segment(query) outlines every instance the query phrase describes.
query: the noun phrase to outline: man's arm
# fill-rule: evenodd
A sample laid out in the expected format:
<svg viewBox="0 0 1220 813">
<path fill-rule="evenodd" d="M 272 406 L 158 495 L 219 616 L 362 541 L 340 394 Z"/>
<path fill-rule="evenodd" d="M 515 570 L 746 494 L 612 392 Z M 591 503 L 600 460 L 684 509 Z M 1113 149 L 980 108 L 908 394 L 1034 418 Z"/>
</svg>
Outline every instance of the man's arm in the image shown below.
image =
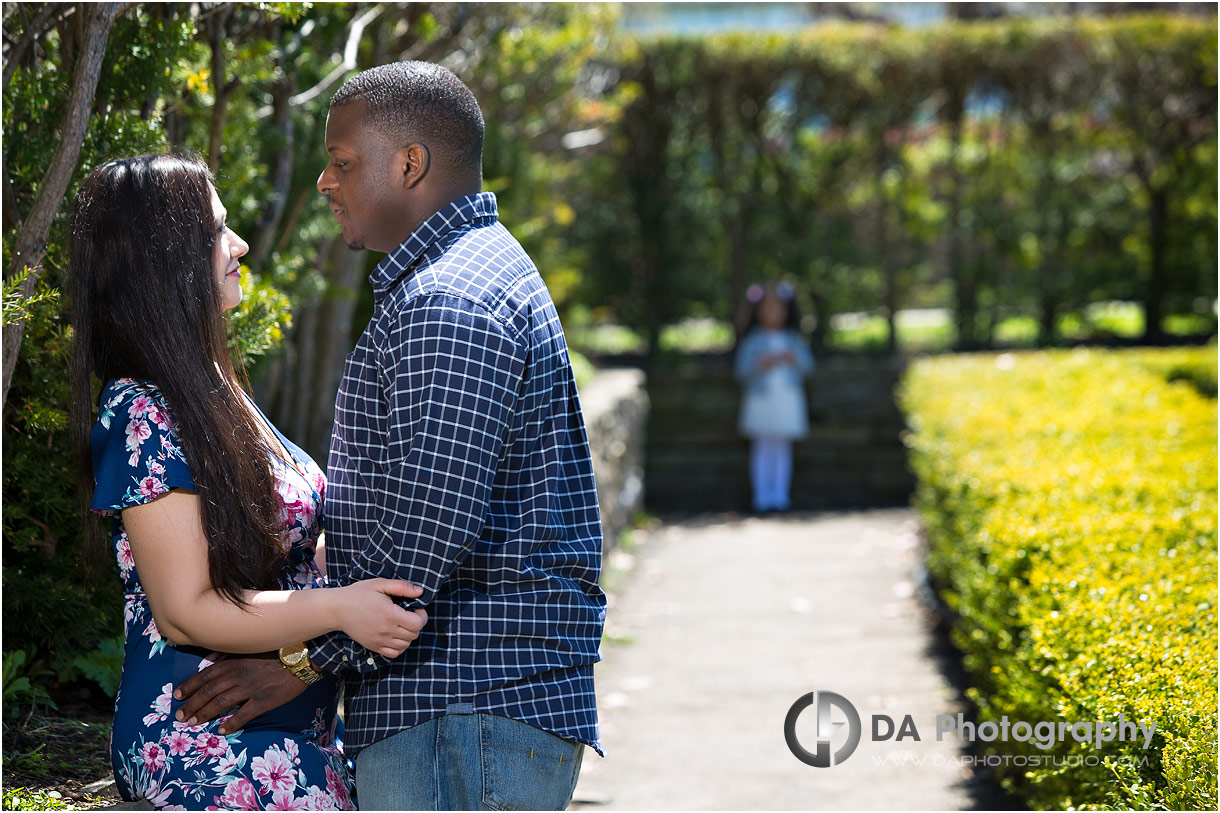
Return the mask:
<svg viewBox="0 0 1220 813">
<path fill-rule="evenodd" d="M 506 435 L 511 427 L 525 365 L 526 349 L 484 307 L 459 297 L 435 294 L 414 300 L 402 309 L 378 352 L 380 382 L 388 407 L 386 487 L 371 496 L 377 502 L 378 522 L 369 539 L 363 541 L 342 581 L 366 578 L 374 574 L 408 574 L 424 593 L 403 606 L 425 607 L 465 556 L 485 525 L 492 488 Z M 389 660 L 365 650 L 344 634 L 329 634 L 310 641 L 310 659 L 321 669 L 335 674 L 350 668 L 365 673 L 383 667 Z"/>
</svg>

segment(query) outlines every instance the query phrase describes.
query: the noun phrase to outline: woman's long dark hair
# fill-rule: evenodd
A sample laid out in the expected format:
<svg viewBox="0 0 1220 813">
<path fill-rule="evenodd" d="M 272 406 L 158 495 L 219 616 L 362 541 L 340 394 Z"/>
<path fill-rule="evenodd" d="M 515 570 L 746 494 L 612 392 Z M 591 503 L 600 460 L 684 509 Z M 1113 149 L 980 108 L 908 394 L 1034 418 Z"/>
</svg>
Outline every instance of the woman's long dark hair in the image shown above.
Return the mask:
<svg viewBox="0 0 1220 813">
<path fill-rule="evenodd" d="M 279 535 L 278 504 L 270 455 L 263 452 L 259 427 L 238 383 L 212 260 L 218 234 L 212 208 L 213 175 L 203 163 L 173 155 L 147 155 L 108 162 L 92 173 L 81 186 L 73 208 L 69 251 L 71 312 L 75 336 L 72 360 L 72 423 L 84 470 L 91 474 L 89 439 L 98 397 L 91 375 L 103 382 L 125 377 L 150 381 L 164 394 L 199 495 L 212 585 L 220 594 L 241 606 L 245 589 L 275 589 L 283 554 Z"/>
</svg>

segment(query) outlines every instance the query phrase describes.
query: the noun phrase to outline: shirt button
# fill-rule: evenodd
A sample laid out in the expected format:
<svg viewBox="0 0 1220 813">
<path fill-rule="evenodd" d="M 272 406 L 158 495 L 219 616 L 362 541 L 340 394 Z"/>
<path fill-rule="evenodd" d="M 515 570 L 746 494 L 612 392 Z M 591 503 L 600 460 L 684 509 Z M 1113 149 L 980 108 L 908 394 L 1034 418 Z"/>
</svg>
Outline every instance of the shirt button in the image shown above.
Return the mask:
<svg viewBox="0 0 1220 813">
<path fill-rule="evenodd" d="M 373 657 L 369 657 L 366 662 L 369 666 L 374 665 L 375 662 Z"/>
<path fill-rule="evenodd" d="M 345 654 L 343 655 L 342 656 L 342 661 L 347 662 L 349 659 L 347 655 Z"/>
</svg>

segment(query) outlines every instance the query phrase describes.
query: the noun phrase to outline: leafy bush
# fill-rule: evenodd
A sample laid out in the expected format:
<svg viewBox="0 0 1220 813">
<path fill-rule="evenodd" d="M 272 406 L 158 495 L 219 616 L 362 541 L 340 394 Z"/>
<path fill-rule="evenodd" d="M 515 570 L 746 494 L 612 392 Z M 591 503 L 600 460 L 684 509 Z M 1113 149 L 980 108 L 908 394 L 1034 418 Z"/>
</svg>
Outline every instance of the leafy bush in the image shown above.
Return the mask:
<svg viewBox="0 0 1220 813">
<path fill-rule="evenodd" d="M 44 705 L 54 709 L 56 706 L 47 693 L 41 680 L 50 676 L 50 672 L 38 666 L 35 660 L 23 649 L 4 654 L 2 664 L 3 694 L 4 713 L 14 715 L 25 711 L 31 706 Z"/>
<path fill-rule="evenodd" d="M 96 683 L 107 696 L 114 697 L 117 693 L 121 678 L 124 655 L 124 639 L 122 634 L 102 641 L 98 648 L 74 658 L 73 663 L 85 677 Z"/>
<path fill-rule="evenodd" d="M 1213 345 L 1210 354 L 1188 349 L 1168 350 L 1152 354 L 1141 354 L 1136 356 L 1144 367 L 1171 382 L 1184 382 L 1195 388 L 1199 393 L 1208 398 L 1213 399 L 1217 398 L 1217 378 L 1216 349 Z"/>
<path fill-rule="evenodd" d="M 2 809 L 7 810 L 31 811 L 54 810 L 67 810 L 74 809 L 60 798 L 54 797 L 43 791 L 30 790 L 22 787 L 4 788 Z"/>
<path fill-rule="evenodd" d="M 1216 371 L 1216 348 L 1122 351 L 1085 350 L 935 358 L 916 361 L 905 378 L 900 397 L 913 429 L 906 437 L 918 482 L 916 500 L 929 537 L 928 566 L 947 605 L 955 614 L 953 638 L 975 683 L 970 693 L 982 721 L 1066 721 L 1149 720 L 1157 725 L 1152 744 L 1112 742 L 1099 751 L 1070 739 L 1048 753 L 1064 756 L 1103 756 L 1101 763 L 1007 770 L 1002 781 L 1036 808 L 1125 808 L 1216 809 L 1217 511 L 1216 404 L 1189 386 L 1169 383 L 1165 373 L 1182 365 Z M 1028 743 L 1009 742 L 993 745 L 994 753 L 1043 754 Z"/>
<path fill-rule="evenodd" d="M 120 587 L 110 551 L 95 551 L 87 544 L 85 511 L 73 488 L 77 473 L 67 429 L 68 361 L 71 339 L 65 303 L 59 296 L 67 266 L 67 216 L 78 183 L 94 168 L 110 158 L 163 151 L 171 145 L 160 116 L 141 115 L 141 109 L 160 94 L 179 95 L 183 66 L 206 56 L 192 23 L 156 8 L 134 8 L 116 21 L 80 160 L 50 232 L 35 298 L 22 301 L 15 289 L 22 276 L 4 281 L 3 322 L 25 321 L 24 338 L 5 406 L 3 457 L 4 615 L 6 619 L 5 670 L 14 656 L 29 657 L 24 668 L 43 670 L 38 686 L 53 696 L 61 685 L 87 677 L 112 695 L 118 683 L 113 642 L 122 632 Z M 40 179 L 50 163 L 64 115 L 68 86 L 60 67 L 18 67 L 6 86 L 3 116 L 6 176 L 11 179 L 15 212 L 28 212 Z M 291 319 L 289 299 L 245 268 L 243 275 L 245 302 L 232 316 L 234 338 L 244 360 L 276 349 Z M 2 263 L 9 269 L 17 230 L 10 224 L 5 233 Z M 236 192 L 236 184 L 224 178 L 221 185 Z M 20 14 L 6 19 L 6 34 Z"/>
</svg>

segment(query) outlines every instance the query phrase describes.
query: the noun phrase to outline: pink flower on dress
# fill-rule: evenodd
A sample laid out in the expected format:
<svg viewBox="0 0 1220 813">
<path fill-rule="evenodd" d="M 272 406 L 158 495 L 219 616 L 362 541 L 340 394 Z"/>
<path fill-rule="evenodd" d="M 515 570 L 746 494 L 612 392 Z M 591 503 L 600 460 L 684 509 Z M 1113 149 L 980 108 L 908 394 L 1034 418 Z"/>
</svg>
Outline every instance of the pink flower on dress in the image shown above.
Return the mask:
<svg viewBox="0 0 1220 813">
<path fill-rule="evenodd" d="M 156 625 L 155 618 L 150 616 L 149 624 L 142 634 L 154 643 L 163 639 Z"/>
<path fill-rule="evenodd" d="M 168 683 L 163 686 L 162 692 L 153 703 L 151 707 L 153 711 L 142 719 L 146 727 L 157 722 L 162 722 L 168 718 L 171 707 L 171 703 L 172 683 Z"/>
<path fill-rule="evenodd" d="M 130 467 L 134 467 L 138 465 L 140 451 L 137 447 L 131 454 L 128 459 L 128 464 Z"/>
<path fill-rule="evenodd" d="M 163 431 L 169 431 L 172 427 L 172 422 L 167 411 L 154 404 L 150 409 L 148 417 Z"/>
<path fill-rule="evenodd" d="M 157 742 L 149 742 L 144 745 L 141 752 L 141 756 L 146 771 L 151 772 L 158 771 L 165 766 L 166 753 L 163 747 Z"/>
<path fill-rule="evenodd" d="M 327 783 L 327 790 L 334 800 L 337 808 L 342 809 L 351 809 L 351 803 L 348 793 L 347 787 L 341 776 L 328 765 L 325 768 Z"/>
<path fill-rule="evenodd" d="M 294 794 L 292 790 L 284 792 L 278 792 L 273 794 L 273 802 L 267 809 L 285 811 L 308 810 L 307 803 L 307 797 L 294 798 Z"/>
<path fill-rule="evenodd" d="M 134 567 L 134 560 L 128 537 L 124 532 L 120 536 L 116 544 L 116 556 L 121 573 L 124 579 Z"/>
<path fill-rule="evenodd" d="M 319 496 L 323 495 L 326 485 L 326 479 L 324 475 L 311 467 L 306 473 L 306 478 L 313 489 L 317 492 Z"/>
<path fill-rule="evenodd" d="M 277 490 L 281 503 L 279 517 L 282 524 L 287 525 L 296 521 L 299 517 L 304 518 L 305 523 L 309 522 L 313 513 L 312 506 L 308 505 L 301 495 L 300 491 L 281 479 Z"/>
<path fill-rule="evenodd" d="M 222 756 L 213 767 L 213 771 L 220 777 L 232 772 L 237 767 L 238 757 L 231 750 Z"/>
<path fill-rule="evenodd" d="M 287 552 L 291 550 L 305 538 L 306 534 L 303 528 L 295 524 L 281 534 L 281 547 L 283 551 Z"/>
<path fill-rule="evenodd" d="M 143 793 L 144 798 L 155 808 L 160 809 L 175 809 L 165 804 L 172 792 L 172 787 L 161 788 L 158 780 L 152 780 Z M 176 809 L 184 809 L 180 807 Z"/>
<path fill-rule="evenodd" d="M 266 750 L 263 756 L 253 758 L 251 765 L 251 775 L 262 784 L 260 794 L 271 793 L 276 796 L 284 794 L 291 795 L 296 786 L 296 773 L 290 759 L 278 747 L 273 745 Z"/>
<path fill-rule="evenodd" d="M 203 752 L 208 756 L 222 756 L 229 751 L 229 745 L 226 739 L 214 733 L 205 731 L 197 736 L 195 743 L 197 749 Z"/>
<path fill-rule="evenodd" d="M 257 795 L 253 784 L 247 779 L 242 776 L 229 782 L 223 794 L 214 798 L 216 806 L 207 808 L 211 810 L 217 810 L 250 811 L 259 809 Z"/>
<path fill-rule="evenodd" d="M 135 397 L 128 413 L 131 419 L 135 419 L 139 418 L 149 412 L 154 406 L 152 399 L 146 395 L 142 394 Z"/>
<path fill-rule="evenodd" d="M 141 444 L 151 436 L 151 429 L 146 421 L 142 419 L 138 419 L 128 423 L 126 430 L 127 439 L 126 442 L 126 448 L 130 450 L 139 448 Z"/>
<path fill-rule="evenodd" d="M 177 756 L 186 754 L 190 749 L 194 743 L 194 738 L 182 731 L 176 730 L 165 735 L 162 739 L 162 743 L 167 747 L 168 751 L 171 756 Z"/>
<path fill-rule="evenodd" d="M 158 476 L 166 474 L 164 466 L 155 460 L 150 459 L 147 464 L 147 467 L 150 473 Z"/>
<path fill-rule="evenodd" d="M 338 808 L 334 798 L 328 793 L 316 785 L 309 787 L 308 793 L 303 799 L 303 809 L 316 811 L 321 810 L 333 810 Z"/>
<path fill-rule="evenodd" d="M 167 490 L 163 482 L 155 477 L 149 476 L 142 479 L 139 484 L 139 490 L 142 496 L 150 500 L 158 496 Z"/>
<path fill-rule="evenodd" d="M 284 738 L 285 750 L 285 754 L 294 766 L 300 766 L 299 748 L 295 740 L 286 737 Z"/>
</svg>

